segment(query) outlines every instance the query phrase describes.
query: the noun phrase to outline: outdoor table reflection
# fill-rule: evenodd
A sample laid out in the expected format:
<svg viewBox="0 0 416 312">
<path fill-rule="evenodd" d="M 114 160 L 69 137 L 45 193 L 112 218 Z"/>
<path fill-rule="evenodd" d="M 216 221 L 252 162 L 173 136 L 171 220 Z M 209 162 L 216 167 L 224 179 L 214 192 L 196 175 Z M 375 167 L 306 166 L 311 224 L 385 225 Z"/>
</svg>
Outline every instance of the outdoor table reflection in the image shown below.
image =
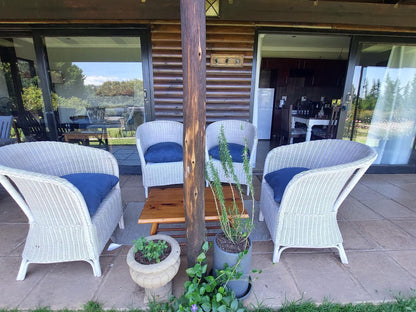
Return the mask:
<svg viewBox="0 0 416 312">
<path fill-rule="evenodd" d="M 331 120 L 326 117 L 320 118 L 310 117 L 299 115 L 293 115 L 292 118 L 292 125 L 294 126 L 296 122 L 304 124 L 307 126 L 306 138 L 305 139 L 306 141 L 310 141 L 311 137 L 312 129 L 314 126 L 328 126 Z"/>
</svg>

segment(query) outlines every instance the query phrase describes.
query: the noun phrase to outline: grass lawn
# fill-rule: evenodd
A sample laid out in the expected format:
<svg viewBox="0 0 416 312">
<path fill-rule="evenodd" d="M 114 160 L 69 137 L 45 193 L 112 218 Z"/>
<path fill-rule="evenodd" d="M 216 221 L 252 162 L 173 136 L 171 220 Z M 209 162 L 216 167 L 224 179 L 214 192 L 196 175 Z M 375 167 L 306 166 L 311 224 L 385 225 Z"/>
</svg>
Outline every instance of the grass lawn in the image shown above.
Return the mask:
<svg viewBox="0 0 416 312">
<path fill-rule="evenodd" d="M 378 304 L 365 303 L 359 304 L 344 304 L 346 305 L 328 302 L 318 305 L 311 302 L 292 302 L 288 303 L 279 309 L 270 309 L 261 305 L 261 303 L 257 306 L 250 306 L 244 311 L 269 312 L 416 312 L 416 297 L 405 298 L 399 297 L 395 301 Z M 149 308 L 145 310 L 136 309 L 124 310 L 104 310 L 98 302 L 88 302 L 81 311 L 73 311 L 74 312 L 102 312 L 106 311 L 119 312 L 142 312 L 146 311 L 153 312 L 171 312 L 165 305 L 155 304 L 149 304 Z M 29 310 L 31 312 L 52 312 L 52 310 L 45 308 L 37 308 L 39 309 Z M 0 309 L 0 312 L 19 312 L 19 310 L 12 310 Z M 70 310 L 59 310 L 59 312 L 73 312 Z M 206 312 L 197 310 L 196 312 Z"/>
</svg>

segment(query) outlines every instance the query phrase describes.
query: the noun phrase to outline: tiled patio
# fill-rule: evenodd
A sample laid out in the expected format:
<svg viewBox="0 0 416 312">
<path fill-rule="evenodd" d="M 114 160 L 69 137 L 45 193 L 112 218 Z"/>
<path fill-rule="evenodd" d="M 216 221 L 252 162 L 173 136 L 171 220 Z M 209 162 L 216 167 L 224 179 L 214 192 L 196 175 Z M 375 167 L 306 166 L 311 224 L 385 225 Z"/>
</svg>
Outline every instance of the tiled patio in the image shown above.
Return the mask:
<svg viewBox="0 0 416 312">
<path fill-rule="evenodd" d="M 416 288 L 416 175 L 365 175 L 339 210 L 339 222 L 349 261 L 348 265 L 341 264 L 337 254 L 331 250 L 289 250 L 283 253 L 280 263 L 275 264 L 271 263 L 273 246 L 271 242 L 254 242 L 252 268 L 262 269 L 263 273 L 255 275 L 253 291 L 245 303 L 254 305 L 258 302 L 271 307 L 279 307 L 287 300 L 311 299 L 319 303 L 326 299 L 339 303 L 379 302 L 393 299 L 396 294 L 406 295 L 415 294 L 412 290 Z M 41 265 L 31 264 L 25 280 L 19 282 L 15 280 L 19 266 L 27 229 L 26 218 L 19 208 L 5 192 L 0 192 L 0 276 L 0 308 L 18 308 L 23 310 L 41 307 L 79 309 L 89 300 L 100 302 L 106 308 L 124 309 L 143 308 L 144 291 L 131 280 L 125 259 L 129 246 L 124 246 L 111 252 L 105 251 L 100 259 L 103 275 L 99 278 L 94 277 L 90 265 L 85 262 L 77 262 Z M 141 185 L 141 177 L 137 175 L 122 175 L 121 179 L 122 197 L 125 202 L 144 201 L 144 191 Z M 179 296 L 183 290 L 183 284 L 185 280 L 186 256 L 183 254 L 180 272 L 174 280 L 174 294 Z M 259 190 L 259 179 L 256 177 L 256 185 Z"/>
</svg>

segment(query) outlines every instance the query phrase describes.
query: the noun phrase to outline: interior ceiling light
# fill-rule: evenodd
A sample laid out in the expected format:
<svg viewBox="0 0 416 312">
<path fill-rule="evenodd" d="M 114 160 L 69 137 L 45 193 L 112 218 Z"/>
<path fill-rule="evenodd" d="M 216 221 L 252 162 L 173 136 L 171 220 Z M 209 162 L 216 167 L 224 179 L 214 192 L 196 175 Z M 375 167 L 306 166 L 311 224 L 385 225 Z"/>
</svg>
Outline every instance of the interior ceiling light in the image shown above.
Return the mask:
<svg viewBox="0 0 416 312">
<path fill-rule="evenodd" d="M 205 0 L 205 12 L 207 17 L 218 17 L 219 15 L 219 0 Z"/>
</svg>

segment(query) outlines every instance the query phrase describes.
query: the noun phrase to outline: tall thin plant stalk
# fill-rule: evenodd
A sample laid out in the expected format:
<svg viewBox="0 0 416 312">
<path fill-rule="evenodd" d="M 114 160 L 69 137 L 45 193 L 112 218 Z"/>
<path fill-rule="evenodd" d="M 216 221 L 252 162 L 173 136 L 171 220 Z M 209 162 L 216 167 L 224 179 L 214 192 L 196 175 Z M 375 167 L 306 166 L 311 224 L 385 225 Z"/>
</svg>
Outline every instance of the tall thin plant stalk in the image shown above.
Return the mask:
<svg viewBox="0 0 416 312">
<path fill-rule="evenodd" d="M 221 229 L 228 240 L 235 244 L 245 241 L 248 247 L 248 238 L 254 228 L 254 190 L 252 180 L 252 176 L 250 173 L 250 168 L 247 139 L 245 138 L 245 145 L 243 151 L 243 167 L 248 182 L 247 183 L 252 202 L 251 215 L 248 219 L 244 217 L 245 210 L 243 192 L 239 179 L 235 173 L 232 158 L 229 151 L 223 125 L 222 124 L 218 138 L 220 153 L 220 162 L 225 175 L 228 181 L 223 184 L 219 177 L 219 173 L 211 157 L 207 163 L 206 170 L 207 181 L 213 194 L 215 204 L 220 220 Z M 232 200 L 231 204 L 226 205 L 225 199 L 223 190 L 227 187 L 231 188 Z M 239 209 L 238 205 L 239 201 L 241 204 Z"/>
</svg>

